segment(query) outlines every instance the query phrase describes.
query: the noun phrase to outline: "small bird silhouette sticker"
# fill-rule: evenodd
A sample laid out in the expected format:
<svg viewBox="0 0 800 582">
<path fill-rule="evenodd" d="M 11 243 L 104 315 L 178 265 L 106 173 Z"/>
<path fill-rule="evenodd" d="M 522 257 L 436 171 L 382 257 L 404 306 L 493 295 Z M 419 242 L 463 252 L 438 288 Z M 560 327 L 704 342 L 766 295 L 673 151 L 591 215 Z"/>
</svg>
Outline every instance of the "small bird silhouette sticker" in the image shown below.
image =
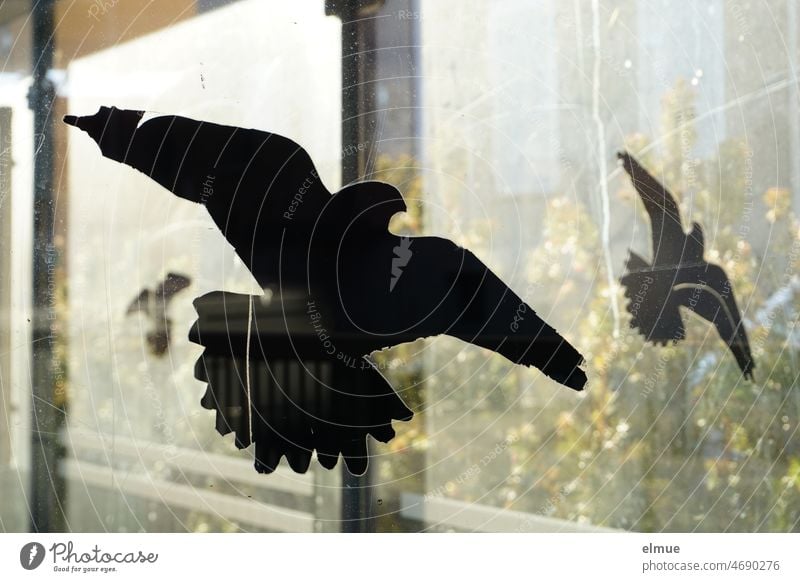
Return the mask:
<svg viewBox="0 0 800 582">
<path fill-rule="evenodd" d="M 619 152 L 618 156 L 645 206 L 651 225 L 653 260 L 649 263 L 635 252 L 629 251 L 626 274 L 620 279 L 629 302 L 627 309 L 632 316 L 631 327 L 636 328 L 646 339 L 659 344 L 676 343 L 685 338 L 685 329 L 680 307 L 687 308 L 714 325 L 722 339 L 728 346 L 744 376 L 752 380 L 755 366 L 751 353 L 747 336 L 734 295 L 731 283 L 722 267 L 707 262 L 704 257 L 704 238 L 701 226 L 695 221 L 688 234 L 684 231 L 677 202 L 673 195 L 651 175 L 628 152 Z"/>
<path fill-rule="evenodd" d="M 368 463 L 367 435 L 386 443 L 394 437 L 393 420 L 409 421 L 413 415 L 368 355 L 391 346 L 444 334 L 498 353 L 514 363 L 538 368 L 553 380 L 578 391 L 586 383 L 582 356 L 472 253 L 441 237 L 399 237 L 387 230 L 390 217 L 407 209 L 401 193 L 388 183 L 370 182 L 351 184 L 334 194 L 325 187 L 308 153 L 294 141 L 274 133 L 215 124 L 176 116 L 161 116 L 142 121 L 143 112 L 103 107 L 95 116 L 66 117 L 64 121 L 85 131 L 97 142 L 103 155 L 139 170 L 181 198 L 202 204 L 266 293 L 263 297 L 223 292 L 208 293 L 193 302 L 199 316 L 189 338 L 205 348 L 195 368 L 197 378 L 209 385 L 201 405 L 216 412 L 217 428 L 221 434 L 233 432 L 239 449 L 255 444 L 255 468 L 260 472 L 271 473 L 284 455 L 295 472 L 306 472 L 314 451 L 322 467 L 333 468 L 341 454 L 352 474 L 363 474 Z"/>
<path fill-rule="evenodd" d="M 172 322 L 167 313 L 168 306 L 172 298 L 178 293 L 190 285 L 191 279 L 187 276 L 170 272 L 154 289 L 143 289 L 138 296 L 130 305 L 126 311 L 126 315 L 142 313 L 153 322 L 153 329 L 147 333 L 146 337 L 151 353 L 158 357 L 162 357 L 167 351 L 169 347 Z"/>
</svg>

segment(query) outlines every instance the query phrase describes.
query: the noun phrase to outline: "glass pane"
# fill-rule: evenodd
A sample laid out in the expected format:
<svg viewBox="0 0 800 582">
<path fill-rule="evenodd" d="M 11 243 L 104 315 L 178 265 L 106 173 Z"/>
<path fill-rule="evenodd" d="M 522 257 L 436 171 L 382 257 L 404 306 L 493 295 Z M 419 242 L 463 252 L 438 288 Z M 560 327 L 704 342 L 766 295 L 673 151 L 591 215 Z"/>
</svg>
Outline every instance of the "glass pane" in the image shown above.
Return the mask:
<svg viewBox="0 0 800 582">
<path fill-rule="evenodd" d="M 798 8 L 781 0 L 694 2 L 502 0 L 465 3 L 453 0 L 269 3 L 256 0 L 185 0 L 143 6 L 125 2 L 52 2 L 52 23 L 23 1 L 0 5 L 0 486 L 0 530 L 133 531 L 798 531 L 800 519 L 796 314 L 800 111 L 796 79 Z M 507 331 L 537 313 L 586 356 L 587 390 L 579 393 L 491 351 L 445 335 L 391 345 L 368 356 L 414 415 L 387 444 L 371 439 L 369 471 L 353 477 L 341 461 L 330 471 L 314 458 L 307 473 L 294 472 L 285 459 L 273 474 L 254 470 L 255 447 L 236 448 L 248 418 L 242 385 L 319 405 L 311 377 L 330 381 L 342 360 L 297 357 L 274 351 L 236 360 L 205 353 L 200 380 L 196 365 L 204 350 L 189 335 L 212 292 L 258 296 L 256 303 L 218 304 L 221 335 L 247 344 L 249 308 L 281 327 L 288 313 L 312 342 L 324 342 L 301 294 L 282 293 L 277 281 L 262 287 L 206 209 L 221 179 L 209 169 L 198 183 L 199 205 L 179 198 L 141 172 L 106 158 L 90 136 L 61 122 L 63 115 L 93 115 L 103 106 L 146 112 L 141 124 L 170 115 L 286 136 L 306 149 L 328 191 L 365 179 L 387 182 L 401 191 L 408 210 L 393 217 L 388 229 L 406 241 L 407 263 L 415 261 L 413 237 L 437 235 L 468 249 L 522 299 Z M 617 153 L 626 150 L 677 199 L 684 232 L 701 225 L 707 261 L 722 268 L 731 284 L 756 366 L 750 381 L 714 325 L 689 303 L 671 313 L 685 337 L 662 345 L 646 340 L 640 297 L 627 283 L 633 253 L 655 263 L 651 219 Z M 206 381 L 219 387 L 211 404 Z M 214 406 L 232 413 L 218 420 Z"/>
</svg>

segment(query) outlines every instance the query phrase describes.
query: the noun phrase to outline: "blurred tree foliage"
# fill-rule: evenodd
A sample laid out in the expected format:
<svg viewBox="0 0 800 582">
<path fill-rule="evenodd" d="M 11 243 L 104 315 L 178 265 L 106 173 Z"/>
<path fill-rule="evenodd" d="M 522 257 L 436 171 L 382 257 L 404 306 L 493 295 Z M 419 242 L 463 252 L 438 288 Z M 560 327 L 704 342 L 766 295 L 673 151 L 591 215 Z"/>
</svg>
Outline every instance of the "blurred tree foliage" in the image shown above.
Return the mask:
<svg viewBox="0 0 800 582">
<path fill-rule="evenodd" d="M 581 310 L 580 328 L 566 333 L 587 357 L 588 390 L 578 397 L 541 380 L 541 375 L 454 342 L 436 340 L 436 349 L 426 352 L 425 369 L 408 363 L 422 361 L 420 342 L 378 354 L 381 361 L 394 358 L 406 363 L 391 372 L 392 381 L 418 414 L 410 425 L 400 425 L 388 459 L 380 464 L 378 481 L 395 491 L 413 491 L 604 526 L 646 531 L 800 531 L 800 396 L 796 389 L 800 337 L 794 328 L 800 280 L 800 227 L 790 208 L 791 192 L 777 187 L 759 195 L 752 191 L 752 157 L 746 143 L 734 139 L 721 143 L 714 159 L 695 159 L 694 92 L 681 81 L 664 97 L 663 136 L 656 149 L 643 135 L 630 136 L 625 146 L 679 198 L 684 217 L 705 227 L 707 260 L 722 265 L 732 280 L 756 361 L 756 382 L 746 382 L 712 325 L 686 311 L 687 338 L 667 347 L 649 345 L 629 326 L 630 316 L 623 308 L 620 334 L 614 338 L 609 296 L 616 294 L 622 307 L 626 301 L 619 286 L 607 287 L 599 235 L 584 204 L 564 196 L 548 200 L 541 245 L 532 251 L 527 266 L 528 289 L 518 290 L 543 315 L 567 305 Z M 424 197 L 412 158 L 380 161 L 375 178 L 395 183 L 410 201 Z M 411 203 L 409 215 L 391 223 L 397 234 L 422 232 L 420 206 Z M 620 205 L 634 204 L 642 218 L 645 211 L 626 176 L 616 194 Z M 424 416 L 436 409 L 452 420 L 425 423 Z M 756 233 L 768 233 L 758 252 L 749 244 Z M 499 448 L 501 452 L 487 464 L 485 451 Z M 401 527 L 395 517 L 385 519 L 387 527 Z M 633 249 L 648 256 L 646 247 Z"/>
<path fill-rule="evenodd" d="M 794 286 L 800 240 L 796 221 L 789 211 L 789 191 L 771 188 L 764 196 L 765 214 L 753 194 L 751 156 L 745 143 L 733 140 L 721 143 L 717 159 L 691 159 L 694 142 L 694 94 L 681 82 L 664 98 L 664 136 L 659 155 L 642 155 L 642 161 L 680 200 L 683 215 L 704 225 L 708 259 L 723 266 L 733 283 L 758 365 L 755 384 L 745 381 L 713 326 L 685 311 L 688 331 L 685 341 L 665 347 L 651 346 L 630 328 L 613 340 L 607 297 L 614 292 L 625 302 L 619 288 L 608 290 L 603 276 L 572 282 L 575 290 L 591 285 L 593 298 L 577 343 L 588 357 L 589 391 L 579 406 L 559 418 L 555 449 L 564 453 L 563 458 L 536 457 L 541 472 L 526 470 L 538 488 L 553 494 L 568 485 L 568 494 L 551 508 L 558 517 L 644 531 L 783 531 L 800 529 L 800 448 L 797 427 L 800 398 L 796 390 L 798 344 L 791 325 L 796 318 Z M 599 241 L 584 238 L 580 249 L 571 254 L 575 274 L 602 267 Z M 548 215 L 555 226 L 585 209 L 556 198 Z M 559 227 L 548 228 L 545 247 L 573 248 L 576 243 L 561 236 Z M 754 232 L 768 230 L 767 252 L 758 257 L 748 241 Z M 642 136 L 632 136 L 626 146 L 631 152 L 654 151 Z M 627 178 L 620 195 L 627 200 L 639 200 Z M 519 443 L 520 448 L 539 446 L 534 436 Z M 541 265 L 553 265 L 546 250 L 539 257 Z"/>
</svg>

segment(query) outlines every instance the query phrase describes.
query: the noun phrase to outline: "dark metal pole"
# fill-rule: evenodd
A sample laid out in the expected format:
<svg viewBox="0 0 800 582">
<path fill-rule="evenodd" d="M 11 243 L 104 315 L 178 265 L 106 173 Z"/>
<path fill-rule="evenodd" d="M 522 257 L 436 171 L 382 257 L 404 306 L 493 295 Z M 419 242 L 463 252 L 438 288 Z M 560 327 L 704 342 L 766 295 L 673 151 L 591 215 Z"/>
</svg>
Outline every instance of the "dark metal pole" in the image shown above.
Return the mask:
<svg viewBox="0 0 800 582">
<path fill-rule="evenodd" d="M 359 47 L 359 23 L 355 22 L 356 16 L 355 11 L 348 3 L 340 15 L 342 22 L 341 47 L 342 58 L 341 63 L 341 145 L 343 153 L 348 148 L 358 144 L 361 138 L 360 121 L 359 87 L 362 75 L 360 69 L 362 65 L 361 60 L 357 54 Z M 342 155 L 341 170 L 341 176 L 342 186 L 358 180 L 361 167 L 358 153 L 354 155 Z"/>
<path fill-rule="evenodd" d="M 28 96 L 34 119 L 34 172 L 32 285 L 33 289 L 32 338 L 32 401 L 31 480 L 30 506 L 31 530 L 35 532 L 57 531 L 63 527 L 63 516 L 60 505 L 61 486 L 57 463 L 60 453 L 59 429 L 63 423 L 63 411 L 56 405 L 53 366 L 53 341 L 51 327 L 54 321 L 53 294 L 55 287 L 54 210 L 53 181 L 54 146 L 53 142 L 52 113 L 55 97 L 55 87 L 47 75 L 52 67 L 54 45 L 53 12 L 54 0 L 32 0 L 32 38 L 33 82 Z"/>
<path fill-rule="evenodd" d="M 365 153 L 371 148 L 358 148 L 358 144 L 367 142 L 370 129 L 374 122 L 374 87 L 370 82 L 375 76 L 374 58 L 374 22 L 368 15 L 383 5 L 383 0 L 326 0 L 326 14 L 338 16 L 342 22 L 341 45 L 342 60 L 341 65 L 341 77 L 342 81 L 341 100 L 342 187 L 363 178 L 366 164 Z M 371 510 L 370 469 L 362 476 L 353 476 L 342 462 L 342 493 L 341 506 L 342 532 L 366 532 L 372 530 Z M 349 151 L 353 151 L 353 155 L 343 155 Z"/>
<path fill-rule="evenodd" d="M 339 17 L 342 21 L 341 50 L 342 55 L 341 70 L 342 87 L 341 92 L 342 106 L 341 138 L 342 152 L 356 152 L 352 155 L 342 155 L 342 187 L 364 178 L 368 148 L 357 148 L 358 144 L 363 144 L 369 140 L 375 125 L 374 103 L 375 55 L 375 20 L 368 17 L 383 5 L 383 0 L 329 0 L 326 4 L 326 11 Z"/>
</svg>

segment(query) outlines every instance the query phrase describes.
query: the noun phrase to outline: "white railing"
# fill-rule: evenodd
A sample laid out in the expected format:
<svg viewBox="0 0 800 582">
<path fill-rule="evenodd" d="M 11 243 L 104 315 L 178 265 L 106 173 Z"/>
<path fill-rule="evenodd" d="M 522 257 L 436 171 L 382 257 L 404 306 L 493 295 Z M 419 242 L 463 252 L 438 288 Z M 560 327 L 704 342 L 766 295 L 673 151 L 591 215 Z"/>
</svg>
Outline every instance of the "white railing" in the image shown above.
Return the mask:
<svg viewBox="0 0 800 582">
<path fill-rule="evenodd" d="M 440 497 L 428 498 L 418 494 L 404 493 L 401 496 L 401 514 L 407 518 L 422 522 L 428 527 L 476 532 L 620 532 L 618 530 L 530 513 L 510 510 Z"/>
<path fill-rule="evenodd" d="M 62 463 L 62 473 L 71 483 L 108 489 L 118 493 L 161 502 L 169 506 L 203 512 L 238 523 L 281 532 L 313 532 L 315 523 L 313 513 L 267 503 L 241 496 L 205 490 L 191 483 L 190 476 L 210 477 L 230 483 L 254 486 L 263 491 L 290 493 L 307 499 L 313 508 L 314 482 L 311 472 L 300 475 L 282 467 L 267 477 L 256 472 L 251 461 L 210 453 L 195 449 L 170 447 L 157 443 L 118 437 L 112 439 L 89 433 L 76 434 L 73 430 L 64 442 L 72 454 Z M 149 465 L 163 462 L 164 468 L 173 470 L 174 479 L 165 479 L 157 475 L 118 468 L 114 465 L 131 463 Z M 102 458 L 105 462 L 86 460 L 87 454 Z"/>
</svg>

